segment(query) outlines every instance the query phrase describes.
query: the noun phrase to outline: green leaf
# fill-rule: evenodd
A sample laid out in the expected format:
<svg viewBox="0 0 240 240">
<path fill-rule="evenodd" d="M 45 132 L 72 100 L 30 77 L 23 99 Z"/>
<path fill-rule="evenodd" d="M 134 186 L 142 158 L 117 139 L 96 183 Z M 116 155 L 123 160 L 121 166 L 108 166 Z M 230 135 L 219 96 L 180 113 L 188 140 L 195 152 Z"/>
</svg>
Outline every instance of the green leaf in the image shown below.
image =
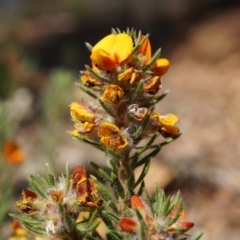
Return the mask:
<svg viewBox="0 0 240 240">
<path fill-rule="evenodd" d="M 175 195 L 171 197 L 170 201 L 170 205 L 169 209 L 168 214 L 171 212 L 174 207 L 180 203 L 181 203 L 180 194 L 179 190 L 176 195 L 175 193 Z"/>
<path fill-rule="evenodd" d="M 132 160 L 131 166 L 134 166 L 135 165 L 137 160 L 138 160 L 138 156 L 139 156 L 151 147 L 152 144 L 155 140 L 158 135 L 159 137 L 159 133 L 155 133 L 151 138 L 148 143 L 135 153 L 134 154 L 130 159 L 131 160 Z"/>
<path fill-rule="evenodd" d="M 89 226 L 86 228 L 80 228 L 77 224 L 76 226 L 77 230 L 81 232 L 82 233 L 86 233 L 94 230 L 99 226 L 100 222 L 100 221 L 101 220 L 97 221 L 96 222 L 91 224 L 91 226 Z"/>
<path fill-rule="evenodd" d="M 144 119 L 142 123 L 137 130 L 132 136 L 134 139 L 138 138 L 144 131 L 148 125 L 150 118 L 150 114 L 147 114 L 147 115 Z"/>
<path fill-rule="evenodd" d="M 138 221 L 140 224 L 140 239 L 143 240 L 147 239 L 147 233 L 148 227 L 146 225 L 145 221 L 144 221 L 142 216 L 138 209 L 136 209 L 136 213 L 138 220 Z"/>
<path fill-rule="evenodd" d="M 156 216 L 159 216 L 161 213 L 164 201 L 165 201 L 165 196 L 164 191 L 160 189 L 157 186 L 156 189 L 156 193 L 155 197 L 156 201 Z"/>
<path fill-rule="evenodd" d="M 170 226 L 176 222 L 179 218 L 181 214 L 182 210 L 182 202 L 179 202 L 178 205 L 176 205 L 178 208 L 176 213 L 171 219 L 168 223 L 167 226 Z"/>
<path fill-rule="evenodd" d="M 134 169 L 144 164 L 146 163 L 144 162 L 146 162 L 157 155 L 161 149 L 161 147 L 158 147 L 156 148 L 144 157 L 138 162 L 133 166 L 133 170 Z"/>
<path fill-rule="evenodd" d="M 144 190 L 145 200 L 147 204 L 147 206 L 148 206 L 150 210 L 152 215 L 154 216 L 155 214 L 153 207 L 153 203 L 151 199 L 147 190 L 145 188 Z"/>
<path fill-rule="evenodd" d="M 95 94 L 86 87 L 78 83 L 75 84 L 84 92 L 93 98 L 96 99 L 98 98 Z"/>
<path fill-rule="evenodd" d="M 45 188 L 39 184 L 39 180 L 35 177 L 32 175 L 31 174 L 29 178 L 28 176 L 28 180 L 30 184 L 33 189 L 34 190 L 40 195 L 45 198 L 47 198 L 47 195 L 46 188 Z"/>
<path fill-rule="evenodd" d="M 97 142 L 91 141 L 91 140 L 86 138 L 83 136 L 72 136 L 75 138 L 81 141 L 91 145 L 95 147 L 100 150 L 104 151 L 104 150 L 101 144 Z"/>
<path fill-rule="evenodd" d="M 90 43 L 86 42 L 85 41 L 85 45 L 90 52 L 92 52 L 92 45 Z"/>
<path fill-rule="evenodd" d="M 122 237 L 118 235 L 115 231 L 109 231 L 105 234 L 107 235 L 107 239 L 110 240 L 122 240 Z"/>
<path fill-rule="evenodd" d="M 114 181 L 114 185 L 113 183 L 112 186 L 116 193 L 116 196 L 121 198 L 124 199 L 125 197 L 125 192 L 123 187 L 121 183 L 115 174 L 112 173 L 111 176 L 112 174 L 112 179 L 116 180 Z"/>
<path fill-rule="evenodd" d="M 108 107 L 104 102 L 104 100 L 103 102 L 100 98 L 98 99 L 100 104 L 105 111 L 111 116 L 115 118 L 116 118 L 116 116 L 110 108 L 108 108 Z"/>
<path fill-rule="evenodd" d="M 97 187 L 99 192 L 102 197 L 106 202 L 110 201 L 110 205 L 112 209 L 116 212 L 118 212 L 117 207 L 118 203 L 117 201 L 108 189 L 102 184 L 98 181 L 97 183 Z"/>
<path fill-rule="evenodd" d="M 146 34 L 142 40 L 140 42 L 140 38 L 142 34 L 141 35 L 141 31 L 139 31 L 138 37 L 136 41 L 135 46 L 133 49 L 132 54 L 136 52 L 144 42 L 149 36 L 149 34 Z"/>
<path fill-rule="evenodd" d="M 29 230 L 37 234 L 42 235 L 46 235 L 46 230 L 45 230 L 38 228 L 35 227 L 28 223 L 24 222 L 21 223 Z"/>
<path fill-rule="evenodd" d="M 50 186 L 54 186 L 55 184 L 55 177 L 53 171 L 52 167 L 51 169 L 50 167 L 47 163 L 46 165 L 47 169 L 47 181 L 49 185 Z"/>
<path fill-rule="evenodd" d="M 111 155 L 113 158 L 122 159 L 122 155 L 119 154 L 115 151 L 110 148 L 107 148 L 107 153 Z"/>
<path fill-rule="evenodd" d="M 148 103 L 146 107 L 149 107 L 155 105 L 162 100 L 168 95 L 169 91 L 170 90 L 166 90 L 164 93 L 159 96 L 155 98 L 151 101 Z"/>
<path fill-rule="evenodd" d="M 143 168 L 141 173 L 139 177 L 134 186 L 135 189 L 144 179 L 148 172 L 150 165 L 150 159 L 146 161 Z"/>
<path fill-rule="evenodd" d="M 194 240 L 198 240 L 202 238 L 200 237 L 202 237 L 204 233 L 203 232 L 199 234 Z"/>
<path fill-rule="evenodd" d="M 102 214 L 106 216 L 108 218 L 117 223 L 119 222 L 119 218 L 115 215 L 117 214 L 110 213 L 112 212 L 102 211 Z"/>
<path fill-rule="evenodd" d="M 137 194 L 139 196 L 141 196 L 143 192 L 145 187 L 145 184 L 144 179 L 141 183 L 140 187 Z"/>
<path fill-rule="evenodd" d="M 145 82 L 145 81 L 143 78 L 139 83 L 134 91 L 133 90 L 132 96 L 133 101 L 143 90 L 143 86 Z"/>
<path fill-rule="evenodd" d="M 163 142 L 159 144 L 153 145 L 149 148 L 159 148 L 160 146 L 160 148 L 174 141 L 181 136 L 181 133 L 179 133 L 179 134 L 170 138 L 168 138 Z"/>
<path fill-rule="evenodd" d="M 90 67 L 87 65 L 85 65 L 85 68 L 97 79 L 101 81 L 106 83 L 110 83 L 111 82 L 107 79 L 102 77 L 97 73 Z"/>
<path fill-rule="evenodd" d="M 170 199 L 171 198 L 167 197 L 164 202 L 162 208 L 162 214 L 165 216 L 169 215 L 168 214 L 168 212 L 170 204 Z"/>
<path fill-rule="evenodd" d="M 68 164 L 67 162 L 65 169 L 66 178 L 65 182 L 66 180 L 65 194 L 67 194 L 69 190 L 71 181 L 71 174 L 70 169 Z"/>
<path fill-rule="evenodd" d="M 11 217 L 20 221 L 23 222 L 33 225 L 41 225 L 45 222 L 37 220 L 33 219 L 30 218 L 25 216 L 26 215 L 13 214 L 9 214 Z"/>
<path fill-rule="evenodd" d="M 96 219 L 98 216 L 97 217 L 98 213 L 98 210 L 95 210 L 93 213 L 92 211 L 90 217 L 88 221 L 87 227 L 90 227 Z"/>
<path fill-rule="evenodd" d="M 144 73 L 145 72 L 153 66 L 158 58 L 160 57 L 161 49 L 158 49 L 154 55 L 153 56 L 151 60 L 143 69 Z"/>
<path fill-rule="evenodd" d="M 97 171 L 100 176 L 101 176 L 107 181 L 111 183 L 113 180 L 109 175 L 109 174 L 105 172 L 102 168 L 95 163 L 94 162 L 90 162 L 91 166 Z"/>
</svg>

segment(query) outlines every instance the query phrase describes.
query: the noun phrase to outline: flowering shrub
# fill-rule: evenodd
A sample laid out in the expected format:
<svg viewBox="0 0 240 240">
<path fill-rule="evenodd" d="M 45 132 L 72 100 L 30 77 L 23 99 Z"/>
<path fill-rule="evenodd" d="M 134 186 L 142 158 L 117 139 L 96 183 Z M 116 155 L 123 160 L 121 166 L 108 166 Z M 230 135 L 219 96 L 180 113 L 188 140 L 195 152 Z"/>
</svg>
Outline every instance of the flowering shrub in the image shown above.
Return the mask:
<svg viewBox="0 0 240 240">
<path fill-rule="evenodd" d="M 157 155 L 163 146 L 177 139 L 180 135 L 179 129 L 176 125 L 179 121 L 178 117 L 172 113 L 160 114 L 154 111 L 154 106 L 166 96 L 167 92 L 159 95 L 163 75 L 167 72 L 170 64 L 167 59 L 159 57 L 160 49 L 152 56 L 149 36 L 127 29 L 126 33 L 113 30 L 111 34 L 105 37 L 92 47 L 88 42 L 86 45 L 91 53 L 90 57 L 92 65 L 80 72 L 81 83 L 77 84 L 79 88 L 93 98 L 99 104 L 93 104 L 85 102 L 73 102 L 69 105 L 74 129 L 69 133 L 75 138 L 105 152 L 108 170 L 104 170 L 95 163 L 91 162 L 92 166 L 105 182 L 109 181 L 112 191 L 94 177 L 89 177 L 83 167 L 78 165 L 71 171 L 67 165 L 65 174 L 57 179 L 51 168 L 47 166 L 47 174 L 46 178 L 39 176 L 29 176 L 30 188 L 22 191 L 23 199 L 15 204 L 21 214 L 11 214 L 14 218 L 19 220 L 25 228 L 48 239 L 137 239 L 162 240 L 187 239 L 189 235 L 184 235 L 194 224 L 186 219 L 186 215 L 183 209 L 181 197 L 179 193 L 171 197 L 166 197 L 163 190 L 156 187 L 155 197 L 151 198 L 145 188 L 144 179 L 150 166 L 153 157 Z M 140 166 L 143 166 L 140 176 L 136 179 L 133 171 Z M 166 139 L 159 143 L 153 143 L 160 135 Z M 104 224 L 104 233 L 100 232 L 98 226 Z M 145 139 L 147 143 L 141 146 L 141 141 Z"/>
</svg>

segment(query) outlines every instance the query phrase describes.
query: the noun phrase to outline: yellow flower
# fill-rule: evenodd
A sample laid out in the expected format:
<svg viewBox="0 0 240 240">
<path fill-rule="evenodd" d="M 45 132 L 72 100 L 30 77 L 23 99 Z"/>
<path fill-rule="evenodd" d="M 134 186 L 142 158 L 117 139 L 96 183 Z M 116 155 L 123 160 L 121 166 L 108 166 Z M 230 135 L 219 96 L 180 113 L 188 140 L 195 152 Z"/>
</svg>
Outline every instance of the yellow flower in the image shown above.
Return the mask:
<svg viewBox="0 0 240 240">
<path fill-rule="evenodd" d="M 86 106 L 81 103 L 73 102 L 70 105 L 71 117 L 75 120 L 92 122 L 95 120 L 95 116 L 93 111 Z"/>
<path fill-rule="evenodd" d="M 25 156 L 24 152 L 23 152 L 15 141 L 6 141 L 3 147 L 3 155 L 9 164 L 17 165 L 23 162 L 25 158 Z"/>
<path fill-rule="evenodd" d="M 119 33 L 121 34 L 112 34 L 107 36 L 98 42 L 92 49 L 92 53 L 90 57 L 94 64 L 96 64 L 98 68 L 104 71 L 110 71 L 116 69 L 117 65 L 121 63 L 127 59 L 131 54 L 133 49 L 133 43 L 132 38 L 128 35 L 124 33 Z"/>
<path fill-rule="evenodd" d="M 98 135 L 101 139 L 101 141 L 105 146 L 109 146 L 110 147 L 114 150 L 120 150 L 126 147 L 129 143 L 126 138 L 123 137 L 119 128 L 115 125 L 110 123 L 104 122 L 99 127 L 98 131 Z"/>
<path fill-rule="evenodd" d="M 79 136 L 79 134 L 83 134 L 90 133 L 95 127 L 96 126 L 95 123 L 85 122 L 83 123 L 76 123 L 74 124 L 74 128 L 77 130 L 78 134 Z"/>
<path fill-rule="evenodd" d="M 119 81 L 123 80 L 127 81 L 131 84 L 133 84 L 135 82 L 139 82 L 142 76 L 137 70 L 132 67 L 130 68 L 129 68 L 122 73 L 118 74 L 117 78 L 118 78 Z"/>
<path fill-rule="evenodd" d="M 146 81 L 144 85 L 144 91 L 147 93 L 154 95 L 158 92 L 161 87 L 161 81 L 159 76 L 154 76 L 154 77 Z"/>
<path fill-rule="evenodd" d="M 159 125 L 159 130 L 163 137 L 169 137 L 176 136 L 179 132 L 179 128 L 174 125 L 180 121 L 179 119 L 176 115 L 172 114 L 161 115 L 157 113 L 153 112 L 152 112 L 150 117 L 153 125 Z"/>
<path fill-rule="evenodd" d="M 170 63 L 168 59 L 164 58 L 159 58 L 161 59 L 157 59 L 155 64 L 152 68 L 152 71 L 156 74 L 160 76 L 164 75 L 168 70 L 170 65 Z"/>
<path fill-rule="evenodd" d="M 100 98 L 104 101 L 107 100 L 113 103 L 117 103 L 122 100 L 124 94 L 123 89 L 116 85 L 109 85 L 105 90 L 102 97 Z"/>
<path fill-rule="evenodd" d="M 176 115 L 172 114 L 167 114 L 165 115 L 160 115 L 159 120 L 159 121 L 161 124 L 161 129 L 160 131 L 163 136 L 168 137 L 174 136 L 178 134 L 179 133 L 179 129 L 175 126 L 174 125 L 180 121 L 178 117 Z"/>
<path fill-rule="evenodd" d="M 88 87 L 102 86 L 103 84 L 102 82 L 92 76 L 88 70 L 87 70 L 83 72 L 80 78 L 83 84 L 84 85 Z M 94 68 L 93 69 L 94 71 Z"/>
</svg>

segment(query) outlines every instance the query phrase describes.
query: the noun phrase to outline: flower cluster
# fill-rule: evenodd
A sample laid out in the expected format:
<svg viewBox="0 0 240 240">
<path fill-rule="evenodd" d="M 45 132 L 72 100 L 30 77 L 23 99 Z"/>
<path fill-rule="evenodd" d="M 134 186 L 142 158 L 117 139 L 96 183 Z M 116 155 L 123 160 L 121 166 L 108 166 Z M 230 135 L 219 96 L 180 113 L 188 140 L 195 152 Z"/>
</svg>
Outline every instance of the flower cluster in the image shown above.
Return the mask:
<svg viewBox="0 0 240 240">
<path fill-rule="evenodd" d="M 179 129 L 175 125 L 179 122 L 179 118 L 173 114 L 160 114 L 154 111 L 154 106 L 166 96 L 168 92 L 158 95 L 161 85 L 162 76 L 166 73 L 170 65 L 168 60 L 164 58 L 159 58 L 160 50 L 152 56 L 149 36 L 129 29 L 125 32 L 115 31 L 101 40 L 94 46 L 86 44 L 91 52 L 90 58 L 92 63 L 92 67 L 86 66 L 85 70 L 80 72 L 81 84 L 77 84 L 81 90 L 93 97 L 99 103 L 75 102 L 70 103 L 70 112 L 75 128 L 70 132 L 72 136 L 105 152 L 107 160 L 107 170 L 103 169 L 94 162 L 89 162 L 103 180 L 108 183 L 112 191 L 103 183 L 87 176 L 86 171 L 80 166 L 76 166 L 70 175 L 69 169 L 66 167 L 66 174 L 57 181 L 49 167 L 47 179 L 31 176 L 29 181 L 32 188 L 23 190 L 23 199 L 16 204 L 22 215 L 12 215 L 21 221 L 25 227 L 34 232 L 45 235 L 54 240 L 65 239 L 82 239 L 86 240 L 121 239 L 171 240 L 188 239 L 184 234 L 195 224 L 185 220 L 185 212 L 182 208 L 182 201 L 179 193 L 171 197 L 166 197 L 164 192 L 157 187 L 154 199 L 150 198 L 145 187 L 145 177 L 148 172 L 152 160 L 159 152 L 164 145 L 168 144 L 180 136 Z M 97 228 L 101 221 L 105 227 L 104 236 L 99 233 Z M 155 140 L 160 135 L 166 138 L 163 142 L 155 144 Z M 142 168 L 140 175 L 136 177 L 134 170 L 141 166 Z M 140 140 L 147 139 L 144 146 L 140 146 Z"/>
<path fill-rule="evenodd" d="M 157 189 L 156 198 L 156 203 L 149 202 L 147 203 L 142 201 L 138 196 L 134 195 L 131 198 L 131 208 L 126 211 L 126 214 L 131 216 L 119 219 L 119 225 L 123 231 L 129 233 L 132 238 L 130 239 L 143 239 L 142 236 L 147 236 L 149 240 L 171 239 L 172 240 L 176 239 L 195 225 L 191 222 L 185 221 L 186 215 L 185 211 L 182 208 L 180 204 L 175 201 L 176 199 L 172 198 L 171 201 L 162 199 L 165 198 L 164 193 Z"/>
<path fill-rule="evenodd" d="M 87 173 L 83 167 L 79 165 L 74 167 L 71 175 L 67 173 L 66 177 L 61 177 L 57 182 L 50 168 L 49 167 L 47 179 L 39 177 L 38 179 L 32 176 L 30 179 L 30 184 L 34 190 L 24 189 L 22 192 L 23 200 L 16 203 L 16 207 L 26 216 L 19 219 L 23 221 L 24 226 L 32 230 L 31 224 L 35 224 L 34 232 L 41 234 L 47 233 L 47 236 L 51 239 L 56 239 L 60 236 L 63 237 L 68 234 L 69 228 L 69 224 L 77 222 L 79 223 L 79 213 L 86 209 L 89 211 L 100 208 L 102 204 L 96 185 L 96 183 L 94 179 L 87 177 Z"/>
<path fill-rule="evenodd" d="M 113 151 L 129 150 L 134 146 L 142 139 L 151 136 L 158 131 L 164 137 L 171 137 L 179 134 L 179 129 L 174 125 L 179 122 L 179 118 L 173 114 L 162 115 L 153 111 L 153 106 L 164 96 L 156 96 L 161 88 L 161 78 L 167 71 L 170 64 L 168 60 L 164 58 L 159 58 L 159 50 L 152 57 L 151 52 L 151 47 L 148 35 L 136 34 L 136 31 L 128 31 L 126 32 L 115 32 L 105 37 L 92 47 L 87 44 L 91 52 L 90 58 L 92 62 L 92 67 L 86 66 L 86 70 L 82 71 L 80 75 L 81 83 L 79 87 L 91 96 L 97 99 L 101 106 L 91 105 L 87 103 L 81 103 L 73 102 L 70 106 L 71 115 L 74 122 L 74 129 L 71 133 L 73 136 L 98 144 L 100 148 L 112 149 Z"/>
</svg>

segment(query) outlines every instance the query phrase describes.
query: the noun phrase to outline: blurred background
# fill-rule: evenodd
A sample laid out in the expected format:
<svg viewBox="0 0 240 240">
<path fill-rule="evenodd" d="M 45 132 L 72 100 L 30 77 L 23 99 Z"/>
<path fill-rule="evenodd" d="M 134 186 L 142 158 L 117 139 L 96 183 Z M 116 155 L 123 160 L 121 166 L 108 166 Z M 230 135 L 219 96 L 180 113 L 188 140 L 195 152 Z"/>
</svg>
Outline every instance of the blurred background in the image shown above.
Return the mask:
<svg viewBox="0 0 240 240">
<path fill-rule="evenodd" d="M 78 163 L 83 165 L 93 173 L 87 162 L 94 160 L 104 167 L 104 154 L 74 140 L 67 132 L 72 129 L 68 105 L 73 101 L 81 100 L 90 101 L 77 87 L 74 83 L 79 81 L 78 74 L 85 64 L 90 64 L 88 51 L 85 46 L 85 41 L 94 44 L 109 33 L 112 27 L 117 27 L 124 31 L 128 27 L 142 30 L 143 34 L 149 33 L 153 52 L 162 47 L 162 57 L 168 58 L 171 63 L 170 71 L 162 78 L 163 91 L 170 89 L 169 96 L 160 103 L 157 110 L 161 113 L 175 113 L 181 120 L 179 126 L 183 134 L 177 141 L 165 147 L 153 162 L 147 178 L 147 186 L 153 194 L 156 183 L 165 189 L 168 194 L 176 193 L 180 188 L 189 220 L 195 222 L 195 228 L 191 231 L 195 235 L 203 231 L 203 240 L 234 240 L 240 237 L 240 113 L 239 109 L 240 95 L 240 3 L 236 0 L 181 0 L 151 0 L 147 1 L 139 0 L 106 1 L 100 0 L 43 0 L 39 1 L 23 0 L 0 0 L 0 147 L 4 149 L 5 144 L 10 141 L 16 143 L 22 152 L 19 162 L 12 162 L 1 154 L 0 171 L 0 231 L 4 240 L 11 234 L 9 212 L 15 212 L 15 200 L 21 198 L 21 189 L 26 187 L 26 179 L 29 174 L 44 173 L 46 163 L 52 166 L 57 174 L 62 173 L 67 161 L 71 167 Z"/>
</svg>

